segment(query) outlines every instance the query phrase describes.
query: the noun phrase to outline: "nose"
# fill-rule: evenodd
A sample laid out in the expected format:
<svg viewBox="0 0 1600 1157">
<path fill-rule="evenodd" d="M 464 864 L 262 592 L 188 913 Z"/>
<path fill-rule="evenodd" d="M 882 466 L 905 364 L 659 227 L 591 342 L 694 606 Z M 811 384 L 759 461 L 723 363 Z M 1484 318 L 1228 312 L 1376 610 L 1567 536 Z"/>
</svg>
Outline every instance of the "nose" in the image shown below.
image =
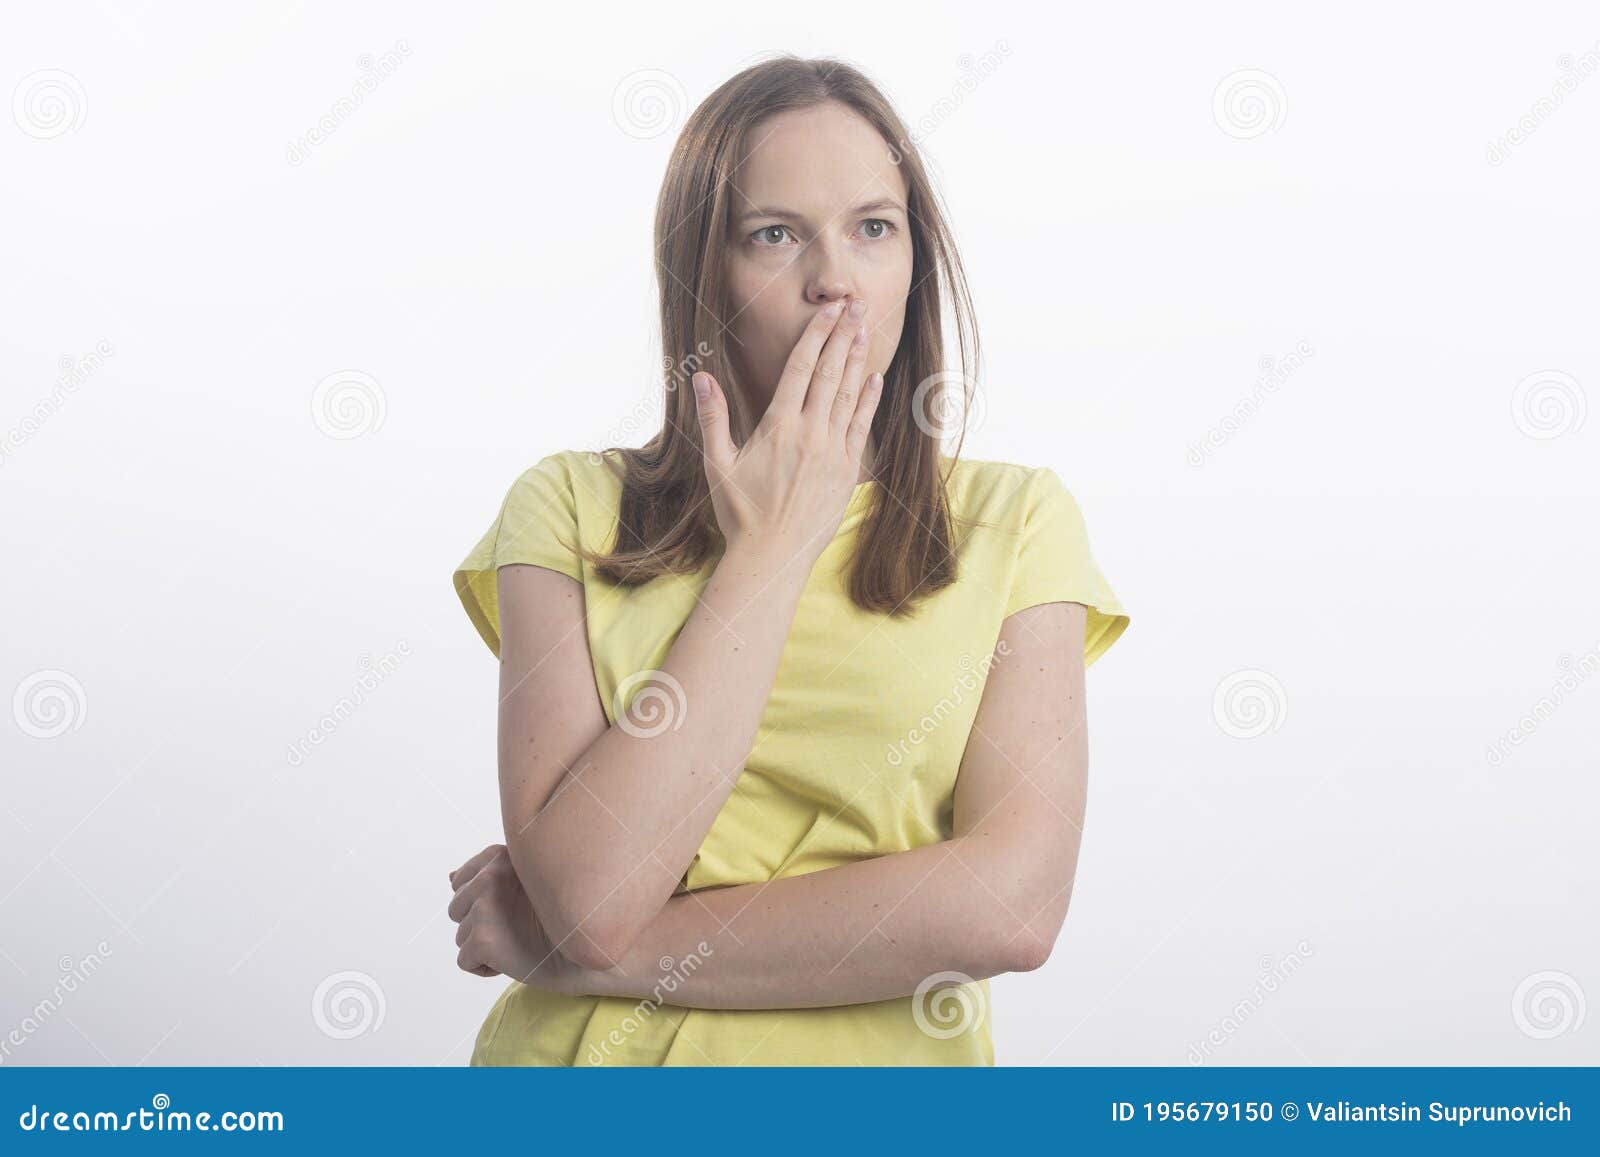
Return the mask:
<svg viewBox="0 0 1600 1157">
<path fill-rule="evenodd" d="M 806 292 L 808 301 L 813 305 L 819 307 L 857 295 L 857 288 L 849 263 L 848 255 L 838 243 L 819 238 L 810 245 L 804 259 L 810 263 L 806 273 Z"/>
</svg>

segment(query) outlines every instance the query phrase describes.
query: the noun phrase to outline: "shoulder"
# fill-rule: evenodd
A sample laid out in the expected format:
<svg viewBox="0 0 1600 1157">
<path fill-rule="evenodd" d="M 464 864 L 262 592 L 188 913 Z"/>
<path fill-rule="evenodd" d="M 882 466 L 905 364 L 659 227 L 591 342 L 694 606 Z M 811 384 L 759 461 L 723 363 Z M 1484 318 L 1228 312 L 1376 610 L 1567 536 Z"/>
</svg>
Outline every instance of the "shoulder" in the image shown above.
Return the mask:
<svg viewBox="0 0 1600 1157">
<path fill-rule="evenodd" d="M 574 513 L 596 507 L 614 505 L 621 491 L 621 454 L 615 450 L 603 451 L 567 449 L 548 454 L 523 470 L 513 482 L 512 490 L 527 497 L 554 503 Z"/>
<path fill-rule="evenodd" d="M 958 459 L 948 470 L 947 486 L 953 513 L 958 519 L 977 521 L 1017 532 L 1039 513 L 1040 508 L 1052 504 L 1072 503 L 1072 497 L 1053 468 L 998 461 Z"/>
<path fill-rule="evenodd" d="M 583 584 L 587 570 L 579 547 L 594 549 L 620 491 L 620 481 L 609 483 L 611 458 L 600 452 L 565 450 L 546 455 L 521 471 L 506 490 L 495 519 L 455 569 L 452 580 L 466 612 L 493 653 L 500 655 L 500 627 L 497 571 L 508 564 L 527 564 L 551 570 Z"/>
<path fill-rule="evenodd" d="M 605 451 L 566 449 L 549 453 L 524 470 L 521 477 L 538 475 L 573 485 L 591 484 L 620 471 L 620 452 L 614 449 Z"/>
<path fill-rule="evenodd" d="M 1004 592 L 1002 618 L 1044 603 L 1080 603 L 1086 608 L 1084 656 L 1086 666 L 1094 661 L 1123 633 L 1130 617 L 1107 581 L 1090 547 L 1087 524 L 1078 503 L 1053 467 L 976 461 L 958 465 L 948 481 L 957 515 L 963 506 L 990 532 L 973 534 L 985 548 L 974 556 L 991 567 L 991 588 Z"/>
</svg>

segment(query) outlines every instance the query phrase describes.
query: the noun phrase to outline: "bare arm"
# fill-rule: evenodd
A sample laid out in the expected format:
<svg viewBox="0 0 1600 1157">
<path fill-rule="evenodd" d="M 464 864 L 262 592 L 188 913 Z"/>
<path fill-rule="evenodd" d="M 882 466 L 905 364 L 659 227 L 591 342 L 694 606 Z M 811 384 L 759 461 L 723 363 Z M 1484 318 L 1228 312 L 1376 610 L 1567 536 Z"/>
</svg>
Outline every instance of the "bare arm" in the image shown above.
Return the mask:
<svg viewBox="0 0 1600 1157">
<path fill-rule="evenodd" d="M 1087 779 L 1083 652 L 1085 609 L 1079 604 L 1054 603 L 1025 610 L 1005 620 L 1000 654 L 989 676 L 956 785 L 953 839 L 938 844 L 763 884 L 709 890 L 673 898 L 612 973 L 596 978 L 604 994 L 646 997 L 659 980 L 658 957 L 682 958 L 702 941 L 709 947 L 693 971 L 678 979 L 669 1002 L 692 1007 L 763 1008 L 847 1004 L 907 995 L 933 973 L 956 970 L 974 979 L 1039 967 L 1047 958 L 1066 916 L 1080 843 Z"/>
<path fill-rule="evenodd" d="M 581 587 L 566 576 L 535 566 L 506 566 L 496 574 L 502 626 L 499 764 L 503 820 L 510 862 L 558 950 L 578 965 L 600 969 L 619 963 L 637 935 L 659 915 L 736 782 L 753 743 L 798 601 L 816 558 L 835 533 L 856 480 L 879 391 L 862 388 L 866 346 L 852 341 L 862 321 L 818 313 L 798 343 L 759 428 L 741 449 L 729 438 L 726 400 L 707 374 L 696 375 L 708 484 L 727 546 L 705 590 L 658 670 L 641 676 L 664 690 L 672 725 L 661 728 L 645 715 L 607 727 L 587 647 Z"/>
<path fill-rule="evenodd" d="M 798 566 L 775 576 L 733 554 L 725 556 L 658 673 L 648 678 L 667 693 L 652 706 L 671 714 L 671 726 L 624 723 L 608 727 L 594 688 L 579 583 L 555 572 L 532 566 L 504 567 L 498 574 L 503 628 L 499 757 L 503 819 L 511 859 L 545 925 L 566 955 L 589 967 L 606 967 L 670 896 L 734 785 L 749 752 L 807 572 Z"/>
<path fill-rule="evenodd" d="M 672 898 L 613 969 L 550 969 L 531 914 L 511 886 L 493 891 L 492 872 L 460 888 L 450 914 L 460 921 L 477 895 L 495 896 L 478 913 L 479 943 L 461 956 L 464 969 L 486 960 L 492 969 L 569 992 L 644 998 L 662 996 L 659 959 L 695 960 L 692 968 L 674 968 L 670 1002 L 694 1008 L 777 1008 L 848 1004 L 904 996 L 936 972 L 957 971 L 975 979 L 1038 967 L 1048 957 L 1066 915 L 1077 861 L 1087 786 L 1083 651 L 1085 611 L 1079 603 L 1057 603 L 1027 609 L 1006 619 L 957 782 L 952 840 L 769 883 L 710 889 Z M 482 862 L 476 857 L 461 873 L 470 879 Z M 458 944 L 470 933 L 464 922 Z"/>
</svg>

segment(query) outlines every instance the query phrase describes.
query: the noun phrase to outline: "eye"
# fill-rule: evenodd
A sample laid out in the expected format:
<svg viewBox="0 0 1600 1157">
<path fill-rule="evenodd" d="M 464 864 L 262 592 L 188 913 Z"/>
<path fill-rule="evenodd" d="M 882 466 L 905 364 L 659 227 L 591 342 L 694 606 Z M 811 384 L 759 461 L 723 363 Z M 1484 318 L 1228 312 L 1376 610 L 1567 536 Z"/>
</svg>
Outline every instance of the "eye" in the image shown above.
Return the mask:
<svg viewBox="0 0 1600 1157">
<path fill-rule="evenodd" d="M 878 240 L 893 235 L 896 230 L 896 226 L 893 222 L 883 219 L 869 219 L 864 222 L 862 228 L 868 230 L 868 240 Z M 878 226 L 878 231 L 872 231 L 872 226 Z"/>
<path fill-rule="evenodd" d="M 759 247 L 776 247 L 784 244 L 783 238 L 788 232 L 787 226 L 779 225 L 771 225 L 762 227 L 751 234 L 749 240 Z"/>
</svg>

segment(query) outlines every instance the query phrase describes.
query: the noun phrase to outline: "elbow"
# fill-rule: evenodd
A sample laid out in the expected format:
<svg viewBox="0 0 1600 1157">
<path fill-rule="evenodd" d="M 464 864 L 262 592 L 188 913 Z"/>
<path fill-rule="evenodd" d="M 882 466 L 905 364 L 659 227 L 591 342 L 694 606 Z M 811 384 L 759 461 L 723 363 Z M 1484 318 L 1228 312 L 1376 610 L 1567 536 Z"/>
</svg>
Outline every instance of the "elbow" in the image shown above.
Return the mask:
<svg viewBox="0 0 1600 1157">
<path fill-rule="evenodd" d="M 599 888 L 593 870 L 574 871 L 571 862 L 560 865 L 547 864 L 532 848 L 525 866 L 518 864 L 518 874 L 531 901 L 540 925 L 557 953 L 575 966 L 592 971 L 606 971 L 618 966 L 644 926 L 621 908 L 625 898 L 617 888 Z"/>
<path fill-rule="evenodd" d="M 573 871 L 571 863 L 553 864 L 540 854 L 541 842 L 532 841 L 520 848 L 511 845 L 513 866 L 533 909 L 540 927 L 558 955 L 579 968 L 602 971 L 614 968 L 626 946 L 606 918 L 605 901 L 590 894 L 580 873 Z"/>
<path fill-rule="evenodd" d="M 995 957 L 999 972 L 1026 972 L 1038 970 L 1050 959 L 1063 924 L 1070 895 L 1064 896 L 1058 891 L 1056 900 L 1041 907 L 1037 893 L 1018 896 L 999 909 L 999 927 L 992 933 L 992 942 L 996 944 Z M 1011 913 L 1036 912 L 1031 920 L 1025 922 Z"/>
<path fill-rule="evenodd" d="M 1013 972 L 1029 972 L 1041 968 L 1053 952 L 1055 936 L 1040 936 L 1032 928 L 1022 928 L 1007 939 L 999 954 L 1002 966 L 998 971 Z"/>
<path fill-rule="evenodd" d="M 593 971 L 607 971 L 619 966 L 642 929 L 636 923 L 623 921 L 622 914 L 614 910 L 615 899 L 597 904 L 587 897 L 578 896 L 575 903 L 557 905 L 554 918 L 546 929 L 556 950 L 574 965 Z"/>
<path fill-rule="evenodd" d="M 1054 938 L 1040 935 L 1038 922 L 1028 925 L 1002 911 L 972 946 L 973 954 L 961 967 L 963 971 L 971 970 L 973 976 L 993 976 L 1005 973 L 1033 971 L 1043 966 L 1052 951 Z"/>
<path fill-rule="evenodd" d="M 551 936 L 557 952 L 574 966 L 591 971 L 604 972 L 617 967 L 628 946 L 620 939 L 604 934 L 582 922 L 574 924 L 560 932 L 551 931 Z"/>
</svg>

